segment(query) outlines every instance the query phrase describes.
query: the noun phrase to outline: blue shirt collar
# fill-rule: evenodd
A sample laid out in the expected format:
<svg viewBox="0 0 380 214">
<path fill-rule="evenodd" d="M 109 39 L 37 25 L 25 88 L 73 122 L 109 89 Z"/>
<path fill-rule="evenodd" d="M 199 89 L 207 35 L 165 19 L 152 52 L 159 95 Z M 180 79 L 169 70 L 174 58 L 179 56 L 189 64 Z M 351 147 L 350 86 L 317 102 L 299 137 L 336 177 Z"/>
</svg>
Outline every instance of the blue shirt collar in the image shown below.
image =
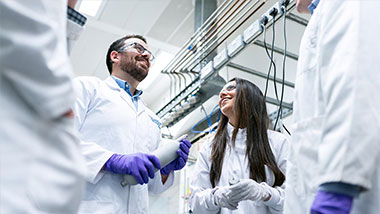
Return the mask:
<svg viewBox="0 0 380 214">
<path fill-rule="evenodd" d="M 309 5 L 308 10 L 309 10 L 312 15 L 314 11 L 317 7 L 320 1 L 321 0 L 313 0 L 311 4 Z"/>
<path fill-rule="evenodd" d="M 121 79 L 114 76 L 111 76 L 119 86 L 121 88 L 127 92 L 131 97 L 136 97 L 136 98 L 140 96 L 144 92 L 140 90 L 137 90 L 136 88 L 135 95 L 131 95 L 133 94 L 130 92 L 130 86 L 126 81 L 122 80 Z"/>
</svg>

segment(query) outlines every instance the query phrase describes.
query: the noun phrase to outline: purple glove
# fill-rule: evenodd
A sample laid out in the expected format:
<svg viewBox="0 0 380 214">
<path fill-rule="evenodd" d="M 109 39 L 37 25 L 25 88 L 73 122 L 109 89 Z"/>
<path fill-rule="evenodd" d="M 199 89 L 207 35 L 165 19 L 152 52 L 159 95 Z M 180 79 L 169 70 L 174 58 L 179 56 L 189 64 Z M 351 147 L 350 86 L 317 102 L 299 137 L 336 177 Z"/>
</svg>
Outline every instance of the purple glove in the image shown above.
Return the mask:
<svg viewBox="0 0 380 214">
<path fill-rule="evenodd" d="M 134 176 L 139 184 L 148 183 L 149 180 L 148 175 L 150 178 L 154 178 L 155 172 L 155 167 L 159 169 L 162 167 L 159 160 L 156 156 L 147 154 L 139 153 L 134 154 L 129 154 L 125 155 L 117 154 L 113 154 L 104 165 L 104 170 L 119 174 L 128 174 Z"/>
<path fill-rule="evenodd" d="M 319 190 L 316 195 L 314 199 L 314 201 L 311 208 L 311 214 L 349 214 L 352 207 L 353 199 L 353 197 L 344 194 L 328 192 L 323 191 Z"/>
<path fill-rule="evenodd" d="M 171 171 L 175 170 L 179 170 L 183 168 L 186 164 L 186 163 L 191 145 L 190 141 L 186 140 L 188 139 L 182 139 L 179 148 L 181 149 L 177 150 L 178 157 L 174 160 L 168 164 L 160 170 L 162 175 L 168 175 Z"/>
</svg>

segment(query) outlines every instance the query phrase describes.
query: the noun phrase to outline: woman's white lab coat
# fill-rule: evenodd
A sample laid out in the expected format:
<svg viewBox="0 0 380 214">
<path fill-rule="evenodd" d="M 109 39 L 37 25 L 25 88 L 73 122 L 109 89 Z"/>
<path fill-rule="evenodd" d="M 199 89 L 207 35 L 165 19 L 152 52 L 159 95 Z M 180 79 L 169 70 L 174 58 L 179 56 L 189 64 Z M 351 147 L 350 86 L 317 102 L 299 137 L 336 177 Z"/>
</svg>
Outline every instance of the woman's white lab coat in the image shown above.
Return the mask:
<svg viewBox="0 0 380 214">
<path fill-rule="evenodd" d="M 83 174 L 84 170 L 82 157 L 79 151 L 79 142 L 74 134 L 73 119 L 63 118 L 63 114 L 69 111 L 74 101 L 74 97 L 71 80 L 71 68 L 67 53 L 66 32 L 66 16 L 67 0 L 44 1 L 2 0 L 0 6 L 0 133 L 0 213 L 76 213 L 84 186 Z"/>
<path fill-rule="evenodd" d="M 108 213 L 139 214 L 148 213 L 148 190 L 154 193 L 158 193 L 168 188 L 173 182 L 173 172 L 163 186 L 159 171 L 155 174 L 155 178 L 150 181 L 148 185 L 138 185 L 122 187 L 119 183 L 123 180 L 123 175 L 116 174 L 102 170 L 103 165 L 113 153 L 123 154 L 127 154 L 139 152 L 146 153 L 150 153 L 158 147 L 161 134 L 157 116 L 146 107 L 143 102 L 139 99 L 137 112 L 131 98 L 124 90 L 120 88 L 112 77 L 109 77 L 103 81 L 95 77 L 79 77 L 74 80 L 74 84 L 78 97 L 75 103 L 74 111 L 76 118 L 76 127 L 79 132 L 82 152 L 86 159 L 87 173 L 86 177 L 87 181 L 86 191 L 80 206 L 79 213 L 97 213 L 101 214 Z"/>
<path fill-rule="evenodd" d="M 343 182 L 361 186 L 367 190 L 354 200 L 352 214 L 378 214 L 380 210 L 380 100 L 377 95 L 380 91 L 380 41 L 379 14 L 380 2 L 376 0 L 364 1 L 351 1 L 339 0 L 333 1 L 321 0 L 305 31 L 301 45 L 296 82 L 293 119 L 294 124 L 288 162 L 286 190 L 285 213 L 290 214 L 308 214 L 318 186 L 323 183 L 332 182 Z"/>
<path fill-rule="evenodd" d="M 190 208 L 194 213 L 205 214 L 214 214 L 218 213 L 225 214 L 257 214 L 282 213 L 284 197 L 284 184 L 280 187 L 268 187 L 273 185 L 274 181 L 274 176 L 272 172 L 269 168 L 265 167 L 267 179 L 268 189 L 270 189 L 271 199 L 265 202 L 263 201 L 252 201 L 248 200 L 240 202 L 237 210 L 230 210 L 226 208 L 218 208 L 214 203 L 212 192 L 213 188 L 209 179 L 209 175 L 211 164 L 210 158 L 211 156 L 211 149 L 212 138 L 203 144 L 200 150 L 194 170 L 190 186 L 191 190 Z M 240 179 L 249 179 L 249 172 L 248 161 L 245 156 L 246 148 L 246 129 L 239 129 L 236 139 L 234 148 L 231 147 L 231 142 L 228 142 L 225 152 L 220 180 L 215 186 L 229 186 L 228 180 L 233 176 Z M 285 136 L 280 133 L 268 130 L 268 139 L 277 164 L 281 171 L 285 174 L 286 168 L 287 140 Z M 232 136 L 233 128 L 229 123 L 227 127 L 230 137 Z"/>
</svg>

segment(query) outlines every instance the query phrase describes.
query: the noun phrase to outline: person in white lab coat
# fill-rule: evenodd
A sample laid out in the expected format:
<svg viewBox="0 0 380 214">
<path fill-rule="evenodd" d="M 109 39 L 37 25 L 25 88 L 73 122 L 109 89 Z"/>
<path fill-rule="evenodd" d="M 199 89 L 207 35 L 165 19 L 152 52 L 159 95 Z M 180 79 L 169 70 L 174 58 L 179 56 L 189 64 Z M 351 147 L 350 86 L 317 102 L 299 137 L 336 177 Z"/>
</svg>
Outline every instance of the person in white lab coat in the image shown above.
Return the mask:
<svg viewBox="0 0 380 214">
<path fill-rule="evenodd" d="M 42 1 L 0 0 L 0 9 L 0 125 L 0 213 L 76 213 L 84 187 L 84 163 L 79 148 L 79 141 L 75 135 L 73 114 L 71 108 L 74 101 L 74 95 L 71 80 L 71 69 L 67 52 L 66 29 L 66 16 L 67 0 Z M 74 32 L 67 37 L 72 40 Z"/>
<path fill-rule="evenodd" d="M 191 190 L 190 207 L 193 213 L 211 214 L 216 213 L 254 214 L 283 213 L 284 185 L 286 167 L 287 145 L 287 139 L 282 133 L 268 130 L 269 122 L 265 99 L 259 88 L 249 81 L 238 78 L 234 78 L 226 84 L 219 95 L 219 104 L 222 114 L 217 131 L 213 139 L 205 142 L 201 147 L 194 170 L 190 186 Z"/>
<path fill-rule="evenodd" d="M 285 213 L 290 214 L 320 213 L 327 214 L 378 214 L 380 210 L 380 100 L 375 94 L 380 91 L 380 56 L 378 52 L 380 48 L 380 30 L 378 26 L 380 22 L 380 16 L 378 10 L 380 6 L 380 1 L 376 0 L 357 1 L 339 0 L 297 0 L 297 7 L 298 11 L 307 13 L 309 9 L 313 14 L 306 29 L 301 43 L 295 88 L 292 141 L 290 145 L 286 186 Z"/>
<path fill-rule="evenodd" d="M 80 206 L 79 213 L 103 213 L 143 214 L 148 213 L 148 192 L 159 193 L 165 190 L 173 184 L 174 176 L 173 171 L 184 168 L 191 144 L 186 139 L 181 142 L 180 148 L 177 152 L 178 158 L 166 166 L 161 166 L 156 156 L 148 154 L 159 147 L 161 134 L 159 118 L 149 109 L 145 105 L 140 97 L 142 91 L 135 88 L 147 76 L 153 56 L 147 47 L 145 38 L 138 35 L 128 35 L 112 43 L 106 56 L 106 64 L 111 75 L 103 81 L 95 77 L 79 77 L 74 80 L 76 91 L 78 96 L 74 108 L 76 125 L 81 141 L 81 148 L 86 160 L 87 172 L 86 178 L 87 182 L 86 191 Z M 121 187 L 121 182 L 125 174 L 133 175 L 140 184 Z M 163 168 L 155 173 L 153 168 L 159 168 Z"/>
</svg>

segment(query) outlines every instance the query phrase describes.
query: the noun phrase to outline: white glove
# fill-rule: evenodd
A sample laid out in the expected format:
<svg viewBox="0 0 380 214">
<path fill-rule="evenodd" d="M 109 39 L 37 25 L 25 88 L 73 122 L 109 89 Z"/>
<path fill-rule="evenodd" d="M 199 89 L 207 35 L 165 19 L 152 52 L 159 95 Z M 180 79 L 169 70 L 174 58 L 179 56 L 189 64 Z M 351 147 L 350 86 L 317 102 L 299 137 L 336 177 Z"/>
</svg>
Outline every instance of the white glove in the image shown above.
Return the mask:
<svg viewBox="0 0 380 214">
<path fill-rule="evenodd" d="M 229 199 L 229 198 L 225 196 L 230 192 L 229 188 L 231 188 L 228 186 L 224 186 L 226 187 L 217 187 L 217 188 L 213 194 L 214 195 L 214 199 L 215 205 L 219 206 L 217 207 L 226 208 L 232 210 L 236 210 L 238 205 L 238 202 L 234 202 Z"/>
<path fill-rule="evenodd" d="M 265 184 L 259 184 L 255 181 L 251 179 L 241 179 L 238 183 L 231 186 L 230 185 L 229 191 L 226 196 L 229 200 L 235 202 L 239 202 L 245 200 L 260 201 L 265 199 L 269 197 L 270 194 L 266 188 Z"/>
</svg>

